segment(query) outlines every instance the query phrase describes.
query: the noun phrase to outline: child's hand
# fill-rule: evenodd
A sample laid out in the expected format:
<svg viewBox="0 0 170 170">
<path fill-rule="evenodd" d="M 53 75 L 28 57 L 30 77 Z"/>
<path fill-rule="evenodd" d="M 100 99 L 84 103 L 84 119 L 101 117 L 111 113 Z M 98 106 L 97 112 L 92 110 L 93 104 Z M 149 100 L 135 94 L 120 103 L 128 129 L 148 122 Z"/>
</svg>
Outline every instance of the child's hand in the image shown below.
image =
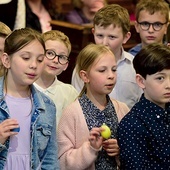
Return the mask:
<svg viewBox="0 0 170 170">
<path fill-rule="evenodd" d="M 106 150 L 107 154 L 110 156 L 115 156 L 119 154 L 119 147 L 117 143 L 117 140 L 115 139 L 110 139 L 103 141 L 102 146 L 103 144 L 103 149 Z"/>
<path fill-rule="evenodd" d="M 91 146 L 96 149 L 100 149 L 102 145 L 103 139 L 100 134 L 101 134 L 101 128 L 92 128 L 91 132 L 90 130 L 90 135 L 89 139 L 90 143 Z"/>
<path fill-rule="evenodd" d="M 4 120 L 4 121 L 0 123 L 0 143 L 3 144 L 4 144 L 8 137 L 12 135 L 15 135 L 19 132 L 13 132 L 12 129 L 20 127 L 19 126 L 19 125 L 17 121 L 18 120 L 12 119 L 8 119 Z"/>
</svg>

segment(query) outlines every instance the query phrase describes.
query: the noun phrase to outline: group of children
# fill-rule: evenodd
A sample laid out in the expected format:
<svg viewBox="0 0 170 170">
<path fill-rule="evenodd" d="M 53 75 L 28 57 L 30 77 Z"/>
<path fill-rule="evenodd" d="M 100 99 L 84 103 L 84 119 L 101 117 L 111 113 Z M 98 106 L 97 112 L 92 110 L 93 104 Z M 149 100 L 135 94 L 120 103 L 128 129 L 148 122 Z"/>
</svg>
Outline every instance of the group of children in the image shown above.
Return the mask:
<svg viewBox="0 0 170 170">
<path fill-rule="evenodd" d="M 137 46 L 135 57 L 129 53 L 124 51 L 122 45 L 127 42 L 131 35 L 129 15 L 126 9 L 116 4 L 108 5 L 100 9 L 95 15 L 93 22 L 94 26 L 92 32 L 94 36 L 95 44 L 90 44 L 83 48 L 77 57 L 75 69 L 73 73 L 72 81 L 75 88 L 69 84 L 65 84 L 57 79 L 57 76 L 67 69 L 69 62 L 69 55 L 71 51 L 71 44 L 67 36 L 61 32 L 56 30 L 49 31 L 41 34 L 29 28 L 24 28 L 0 33 L 0 48 L 1 60 L 3 68 L 1 72 L 0 87 L 0 159 L 0 169 L 33 169 L 37 170 L 42 169 L 81 170 L 85 169 L 92 170 L 116 170 L 118 167 L 123 170 L 140 169 L 159 169 L 168 170 L 170 167 L 170 110 L 169 106 L 170 96 L 170 49 L 165 43 L 165 37 L 169 20 L 169 8 L 167 3 L 163 0 L 140 0 L 136 7 L 136 16 L 135 27 L 141 38 L 141 44 Z M 101 127 L 104 122 L 111 130 L 111 137 L 105 140 L 100 133 L 105 130 Z M 7 26 L 3 25 L 1 30 L 7 30 Z"/>
</svg>

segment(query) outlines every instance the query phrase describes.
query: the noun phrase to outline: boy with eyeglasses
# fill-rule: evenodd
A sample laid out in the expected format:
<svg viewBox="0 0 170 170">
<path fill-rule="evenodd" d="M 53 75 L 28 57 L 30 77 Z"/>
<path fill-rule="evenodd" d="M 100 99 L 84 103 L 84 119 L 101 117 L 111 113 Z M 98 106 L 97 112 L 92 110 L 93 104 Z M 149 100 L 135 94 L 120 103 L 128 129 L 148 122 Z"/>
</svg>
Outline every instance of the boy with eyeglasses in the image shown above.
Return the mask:
<svg viewBox="0 0 170 170">
<path fill-rule="evenodd" d="M 156 43 L 164 43 L 164 38 L 167 32 L 168 23 L 169 19 L 169 7 L 167 3 L 163 0 L 141 0 L 137 3 L 136 8 L 136 17 L 135 26 L 137 33 L 139 33 L 141 39 L 141 43 L 136 45 L 136 46 L 129 50 L 130 53 L 135 56 L 142 48 L 149 44 Z"/>
<path fill-rule="evenodd" d="M 39 90 L 47 95 L 52 99 L 56 106 L 57 112 L 57 125 L 58 125 L 62 112 L 62 111 L 65 107 L 76 99 L 78 95 L 78 93 L 74 87 L 72 85 L 68 84 L 62 82 L 57 79 L 57 76 L 67 69 L 69 62 L 69 55 L 71 51 L 71 44 L 69 38 L 63 33 L 57 30 L 52 30 L 42 34 L 43 38 L 45 42 L 46 52 L 45 54 L 46 56 L 44 60 L 44 69 L 40 77 L 34 84 L 37 88 Z"/>
</svg>

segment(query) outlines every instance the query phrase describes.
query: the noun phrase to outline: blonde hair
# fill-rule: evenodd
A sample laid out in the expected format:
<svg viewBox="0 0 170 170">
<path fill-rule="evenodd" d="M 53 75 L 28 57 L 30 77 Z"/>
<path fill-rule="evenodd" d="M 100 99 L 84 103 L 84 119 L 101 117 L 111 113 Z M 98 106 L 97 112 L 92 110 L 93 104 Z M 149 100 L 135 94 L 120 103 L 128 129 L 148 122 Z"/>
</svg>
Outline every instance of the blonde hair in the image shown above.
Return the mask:
<svg viewBox="0 0 170 170">
<path fill-rule="evenodd" d="M 7 25 L 2 22 L 0 22 L 0 37 L 1 37 L 5 39 L 12 31 L 11 30 Z M 5 69 L 1 61 L 0 62 L 0 77 L 4 75 Z"/>
<path fill-rule="evenodd" d="M 129 14 L 127 9 L 117 4 L 111 4 L 104 7 L 97 11 L 94 17 L 93 21 L 94 29 L 96 24 L 98 26 L 103 26 L 105 28 L 110 25 L 113 24 L 114 28 L 115 27 L 117 26 L 122 28 L 123 33 L 124 37 L 130 30 L 130 19 Z"/>
<path fill-rule="evenodd" d="M 11 30 L 7 25 L 2 22 L 0 22 L 0 37 L 6 38 L 12 31 Z"/>
<path fill-rule="evenodd" d="M 66 36 L 63 32 L 56 30 L 50 30 L 52 31 L 48 31 L 42 34 L 43 39 L 45 43 L 47 40 L 61 41 L 60 42 L 64 43 L 64 44 L 68 50 L 68 54 L 70 54 L 71 50 L 71 44 L 69 39 L 68 36 Z"/>
<path fill-rule="evenodd" d="M 113 54 L 109 48 L 108 47 L 101 44 L 94 44 L 92 43 L 88 45 L 81 50 L 77 57 L 76 62 L 76 69 L 77 73 L 80 73 L 81 69 L 82 70 L 89 72 L 92 66 L 92 65 L 97 58 L 98 58 L 103 54 L 107 53 L 111 53 L 113 56 Z M 82 96 L 83 93 L 86 92 L 86 86 L 85 84 L 79 96 Z"/>
<path fill-rule="evenodd" d="M 137 3 L 136 7 L 136 11 L 135 16 L 136 14 L 136 20 L 138 21 L 140 13 L 140 12 L 144 10 L 148 12 L 152 15 L 153 14 L 156 12 L 161 12 L 161 14 L 165 16 L 166 22 L 170 21 L 169 20 L 169 8 L 168 3 L 167 3 L 163 0 L 141 0 Z"/>
</svg>

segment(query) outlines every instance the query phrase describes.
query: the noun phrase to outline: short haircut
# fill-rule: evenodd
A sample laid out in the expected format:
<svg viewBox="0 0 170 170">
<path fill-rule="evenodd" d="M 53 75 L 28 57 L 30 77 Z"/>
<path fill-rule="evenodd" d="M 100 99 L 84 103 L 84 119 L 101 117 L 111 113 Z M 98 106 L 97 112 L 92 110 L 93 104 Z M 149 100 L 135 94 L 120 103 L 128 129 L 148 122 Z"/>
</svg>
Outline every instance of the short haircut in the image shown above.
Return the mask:
<svg viewBox="0 0 170 170">
<path fill-rule="evenodd" d="M 136 20 L 138 21 L 140 13 L 140 12 L 144 10 L 148 12 L 152 15 L 157 12 L 161 12 L 161 14 L 165 16 L 166 22 L 170 21 L 169 20 L 169 6 L 167 2 L 164 1 L 166 0 L 141 0 L 137 3 L 136 7 L 136 11 L 135 16 L 136 14 Z"/>
<path fill-rule="evenodd" d="M 48 31 L 42 34 L 42 36 L 45 43 L 47 40 L 59 41 L 63 43 L 66 47 L 68 50 L 69 55 L 71 51 L 71 44 L 69 39 L 68 36 L 66 36 L 63 32 L 56 30 L 50 30 L 52 31 Z"/>
<path fill-rule="evenodd" d="M 170 69 L 170 48 L 167 46 L 163 44 L 154 43 L 149 45 L 148 45 L 142 49 L 141 50 L 135 57 L 133 61 L 133 65 L 135 70 L 137 74 L 140 74 L 144 79 L 145 77 L 145 80 L 147 75 L 151 75 L 161 71 L 164 69 Z"/>
<path fill-rule="evenodd" d="M 130 19 L 129 14 L 127 9 L 117 4 L 111 4 L 104 7 L 97 11 L 94 17 L 93 22 L 94 27 L 96 26 L 94 25 L 106 27 L 112 24 L 115 28 L 117 26 L 122 28 L 123 34 L 124 35 L 126 35 L 130 30 Z"/>
</svg>

